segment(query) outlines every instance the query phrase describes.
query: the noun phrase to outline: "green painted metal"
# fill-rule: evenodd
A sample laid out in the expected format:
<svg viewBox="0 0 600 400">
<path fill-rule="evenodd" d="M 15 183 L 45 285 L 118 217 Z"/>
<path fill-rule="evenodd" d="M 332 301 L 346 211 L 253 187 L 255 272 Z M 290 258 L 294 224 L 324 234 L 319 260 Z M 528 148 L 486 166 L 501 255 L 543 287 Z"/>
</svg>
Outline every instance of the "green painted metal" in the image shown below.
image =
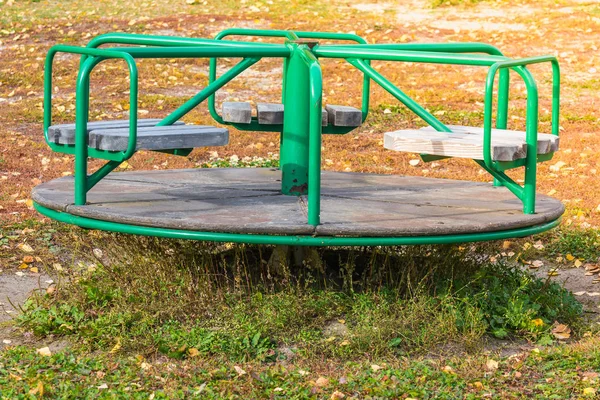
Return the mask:
<svg viewBox="0 0 600 400">
<path fill-rule="evenodd" d="M 278 37 L 285 38 L 289 40 L 308 39 L 313 39 L 353 41 L 359 44 L 366 44 L 367 42 L 361 37 L 355 34 L 322 32 L 293 31 L 281 30 L 271 30 L 232 28 L 220 32 L 214 39 L 221 40 L 229 36 L 262 37 Z M 259 124 L 255 117 L 250 124 L 231 124 L 237 129 L 247 131 L 282 132 L 283 125 L 273 125 L 267 126 Z M 368 116 L 370 95 L 370 79 L 364 74 L 363 81 L 363 87 L 361 105 L 362 119 L 363 123 Z M 357 128 L 355 127 L 336 127 L 329 124 L 322 128 L 322 133 L 329 134 L 345 134 Z M 215 105 L 215 98 L 211 95 L 208 106 L 210 114 L 218 123 L 225 123 L 216 110 Z M 287 82 L 286 75 L 288 58 L 283 58 L 282 104 L 285 104 L 285 95 Z M 216 79 L 216 73 L 217 61 L 214 57 L 210 62 L 209 81 Z M 283 141 L 283 136 L 281 136 L 281 144 Z M 367 59 L 366 63 L 371 63 Z"/>
<path fill-rule="evenodd" d="M 280 168 L 282 172 L 281 188 L 282 194 L 298 196 L 308 194 L 309 144 L 309 133 L 310 123 L 308 118 L 310 111 L 309 65 L 304 55 L 309 48 L 305 45 L 299 45 L 291 42 L 287 44 L 292 50 L 286 66 L 286 77 L 294 77 L 286 82 L 286 95 L 284 103 L 292 112 L 284 113 L 284 118 L 280 156 Z"/>
<path fill-rule="evenodd" d="M 560 223 L 560 218 L 540 225 L 523 228 L 493 232 L 484 232 L 452 235 L 434 236 L 376 237 L 323 237 L 292 235 L 288 236 L 207 232 L 190 231 L 122 224 L 113 222 L 91 219 L 53 210 L 34 203 L 34 208 L 42 214 L 54 220 L 79 226 L 83 228 L 94 229 L 138 235 L 180 239 L 220 242 L 280 245 L 313 246 L 382 246 L 415 245 L 448 244 L 501 240 L 535 235 L 557 227 Z"/>
<path fill-rule="evenodd" d="M 255 117 L 250 124 L 233 124 L 237 129 L 281 132 L 282 193 L 293 195 L 308 195 L 308 223 L 314 227 L 320 224 L 321 135 L 325 133 L 347 133 L 355 128 L 321 126 L 322 79 L 319 58 L 344 59 L 363 73 L 363 93 L 362 104 L 363 120 L 367 117 L 371 78 L 438 131 L 450 132 L 449 128 L 369 65 L 371 60 L 480 66 L 489 67 L 486 83 L 484 107 L 484 158 L 478 164 L 491 174 L 496 185 L 505 186 L 522 201 L 524 213 L 535 213 L 536 163 L 551 159 L 553 154 L 537 156 L 538 93 L 535 81 L 526 65 L 551 62 L 553 76 L 552 105 L 552 134 L 559 135 L 560 70 L 556 58 L 549 56 L 513 60 L 506 57 L 496 47 L 481 43 L 369 44 L 359 36 L 339 33 L 268 30 L 231 29 L 222 32 L 214 39 L 185 38 L 114 33 L 97 36 L 84 48 L 69 46 L 53 46 L 46 57 L 44 83 L 44 135 L 50 147 L 55 151 L 75 155 L 75 205 L 85 205 L 87 192 L 116 167 L 135 153 L 137 129 L 137 79 L 136 58 L 210 58 L 209 85 L 162 120 L 158 125 L 170 125 L 207 100 L 210 113 L 217 122 L 224 123 L 214 108 L 214 93 L 264 57 L 282 58 L 284 66 L 282 89 L 283 103 L 287 106 L 283 124 L 276 126 L 259 125 Z M 115 58 L 126 60 L 130 75 L 130 129 L 127 150 L 120 152 L 103 151 L 87 147 L 90 73 L 101 61 Z M 238 241 L 258 243 L 284 243 L 306 245 L 369 245 L 433 243 L 436 239 L 441 243 L 477 240 L 492 240 L 532 231 L 550 229 L 557 221 L 538 227 L 479 236 L 487 239 L 476 239 L 468 235 L 409 238 L 323 238 L 295 236 L 241 235 L 163 230 L 82 219 L 36 206 L 41 212 L 79 224 L 83 223 L 97 228 L 133 233 L 162 235 L 220 241 Z M 76 145 L 57 145 L 48 139 L 48 128 L 51 124 L 52 64 L 58 51 L 82 55 L 76 86 Z M 510 71 L 514 71 L 523 79 L 527 92 L 526 140 L 528 150 L 526 159 L 508 163 L 494 162 L 491 157 L 491 140 L 494 81 L 499 74 L 496 127 L 503 129 L 507 127 Z M 222 40 L 229 35 L 282 37 L 288 41 L 284 44 L 264 43 Z M 216 60 L 223 57 L 243 57 L 242 61 L 216 79 Z M 350 45 L 307 45 L 298 39 L 333 40 L 346 40 L 358 43 Z M 525 176 L 523 187 L 513 181 L 503 171 L 524 166 Z M 91 175 L 87 174 L 87 157 L 105 159 L 107 163 Z M 106 44 L 119 44 L 150 47 L 119 47 L 104 49 L 96 48 Z M 187 155 L 192 149 L 168 150 L 172 154 Z M 434 156 L 422 155 L 424 160 L 440 159 Z"/>
</svg>

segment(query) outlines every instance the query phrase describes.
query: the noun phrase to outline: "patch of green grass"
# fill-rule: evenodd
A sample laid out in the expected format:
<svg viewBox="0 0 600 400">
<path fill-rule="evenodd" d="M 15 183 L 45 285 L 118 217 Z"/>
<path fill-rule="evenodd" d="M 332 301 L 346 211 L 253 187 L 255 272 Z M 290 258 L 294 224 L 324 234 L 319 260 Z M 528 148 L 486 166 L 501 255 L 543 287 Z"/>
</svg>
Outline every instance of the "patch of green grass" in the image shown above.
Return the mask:
<svg viewBox="0 0 600 400">
<path fill-rule="evenodd" d="M 150 396 L 156 399 L 201 398 L 215 399 L 230 398 L 276 398 L 313 399 L 349 397 L 368 398 L 402 398 L 439 399 L 514 398 L 540 399 L 557 398 L 594 398 L 600 361 L 599 338 L 590 338 L 580 344 L 566 345 L 534 351 L 526 351 L 508 358 L 497 358 L 498 369 L 487 369 L 488 355 L 469 358 L 423 359 L 401 359 L 388 362 L 376 359 L 368 362 L 351 362 L 332 368 L 325 362 L 299 362 L 289 366 L 278 363 L 223 363 L 208 356 L 166 361 L 158 359 L 97 353 L 85 355 L 78 351 L 61 351 L 44 358 L 28 347 L 17 347 L 0 352 L 0 395 L 4 398 L 30 398 L 39 397 L 62 398 L 121 398 L 146 399 Z"/>
<path fill-rule="evenodd" d="M 585 229 L 587 230 L 563 228 L 552 233 L 552 235 L 546 247 L 547 253 L 552 256 L 566 256 L 568 253 L 577 258 L 593 262 L 600 260 L 600 231 L 593 229 Z"/>
<path fill-rule="evenodd" d="M 135 238 L 119 235 L 102 235 L 102 248 L 117 249 L 101 261 L 83 261 L 72 267 L 70 279 L 53 293 L 31 298 L 24 306 L 25 313 L 19 317 L 21 325 L 39 335 L 69 335 L 90 349 L 109 349 L 119 342 L 125 351 L 160 352 L 173 357 L 186 357 L 196 352 L 230 360 L 266 360 L 280 357 L 279 345 L 294 348 L 299 356 L 310 358 L 318 354 L 343 360 L 354 360 L 365 354 L 381 357 L 395 357 L 405 354 L 424 353 L 437 346 L 452 344 L 461 349 L 476 349 L 487 332 L 499 337 L 513 336 L 548 342 L 550 325 L 556 320 L 571 325 L 578 323 L 582 307 L 571 294 L 556 284 L 540 280 L 522 271 L 500 264 L 481 263 L 482 256 L 461 248 L 445 246 L 352 251 L 321 249 L 299 265 L 278 257 L 273 247 L 212 245 L 170 240 Z M 328 326 L 342 320 L 343 333 L 329 333 Z M 82 248 L 83 254 L 92 252 Z"/>
</svg>

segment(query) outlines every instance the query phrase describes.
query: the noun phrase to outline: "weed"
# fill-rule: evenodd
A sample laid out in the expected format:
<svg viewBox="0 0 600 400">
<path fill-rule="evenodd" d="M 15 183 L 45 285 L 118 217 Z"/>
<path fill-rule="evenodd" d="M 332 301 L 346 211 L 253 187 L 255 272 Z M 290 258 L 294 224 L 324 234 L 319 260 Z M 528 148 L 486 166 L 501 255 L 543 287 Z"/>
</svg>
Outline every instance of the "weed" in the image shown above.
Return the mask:
<svg viewBox="0 0 600 400">
<path fill-rule="evenodd" d="M 565 255 L 570 254 L 574 257 L 594 262 L 600 260 L 600 231 L 592 229 L 585 230 L 564 228 L 549 234 L 552 237 L 546 247 L 547 253 L 552 256 Z"/>
<path fill-rule="evenodd" d="M 38 335 L 73 334 L 91 348 L 109 348 L 120 338 L 124 350 L 140 349 L 155 350 L 176 358 L 187 357 L 191 351 L 234 360 L 264 360 L 278 356 L 276 344 L 294 346 L 305 356 L 317 353 L 349 360 L 366 353 L 381 356 L 426 352 L 433 347 L 454 343 L 465 348 L 477 348 L 486 332 L 502 337 L 509 335 L 539 340 L 546 335 L 555 319 L 572 325 L 578 321 L 582 308 L 569 293 L 556 284 L 542 281 L 522 271 L 500 264 L 481 263 L 482 254 L 451 246 L 433 246 L 363 250 L 323 249 L 299 266 L 286 259 L 274 263 L 274 247 L 213 245 L 152 238 L 134 238 L 122 235 L 101 235 L 103 248 L 109 249 L 102 264 L 83 262 L 73 268 L 74 282 L 60 288 L 52 295 L 30 298 L 19 321 Z M 339 337 L 325 334 L 327 324 L 343 319 L 345 332 Z M 531 322 L 538 319 L 543 321 L 542 326 Z"/>
</svg>

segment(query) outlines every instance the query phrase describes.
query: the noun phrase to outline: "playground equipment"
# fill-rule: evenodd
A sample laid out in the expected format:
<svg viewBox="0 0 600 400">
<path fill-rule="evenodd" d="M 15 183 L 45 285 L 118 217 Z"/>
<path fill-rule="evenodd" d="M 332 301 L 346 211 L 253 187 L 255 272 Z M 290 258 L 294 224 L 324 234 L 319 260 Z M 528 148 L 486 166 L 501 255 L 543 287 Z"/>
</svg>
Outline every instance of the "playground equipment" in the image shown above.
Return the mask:
<svg viewBox="0 0 600 400">
<path fill-rule="evenodd" d="M 75 155 L 75 177 L 64 177 L 37 186 L 32 193 L 35 209 L 50 218 L 88 228 L 144 235 L 200 240 L 293 245 L 340 245 L 345 246 L 431 244 L 492 240 L 531 235 L 557 226 L 565 209 L 559 201 L 536 193 L 536 163 L 551 159 L 559 144 L 559 65 L 553 56 L 508 59 L 495 47 L 482 43 L 426 44 L 367 44 L 361 37 L 350 34 L 267 30 L 232 29 L 221 32 L 215 39 L 183 38 L 114 33 L 98 36 L 85 47 L 56 45 L 50 49 L 45 63 L 44 132 L 47 143 L 54 151 Z M 345 134 L 357 128 L 368 117 L 370 84 L 373 80 L 429 125 L 425 128 L 384 133 L 384 146 L 390 150 L 420 153 L 425 162 L 452 157 L 471 158 L 494 178 L 494 184 L 431 178 L 321 171 L 321 134 Z M 371 66 L 371 60 L 462 65 L 487 67 L 483 127 L 447 126 Z M 204 102 L 216 123 L 242 130 L 280 133 L 280 168 L 234 169 L 194 169 L 110 173 L 140 149 L 186 156 L 196 147 L 227 145 L 230 132 L 225 127 L 185 125 L 179 120 Z M 138 92 L 136 58 L 210 58 L 209 85 L 163 119 L 137 119 Z M 130 112 L 128 120 L 88 122 L 90 74 L 98 64 L 107 59 L 122 59 L 127 65 L 130 77 Z M 216 109 L 215 92 L 263 58 L 283 59 L 282 103 L 278 104 L 258 103 L 255 118 L 250 103 L 225 101 L 220 114 Z M 361 110 L 345 105 L 322 105 L 322 76 L 319 59 L 344 59 L 364 74 Z M 76 85 L 76 118 L 73 124 L 52 125 L 52 66 L 57 52 L 82 55 Z M 553 71 L 552 134 L 538 134 L 538 91 L 528 64 L 550 63 Z M 526 131 L 508 131 L 509 70 L 517 72 L 527 89 Z M 230 35 L 281 37 L 282 44 L 224 40 Z M 217 61 L 228 56 L 243 58 L 238 64 L 217 77 Z M 505 170 L 524 167 L 523 187 L 506 175 Z M 88 158 L 106 159 L 106 164 L 89 175 Z M 496 127 L 492 128 L 495 77 L 498 76 Z M 353 44 L 322 44 L 318 41 L 349 41 Z M 125 46 L 98 48 L 116 44 Z"/>
</svg>

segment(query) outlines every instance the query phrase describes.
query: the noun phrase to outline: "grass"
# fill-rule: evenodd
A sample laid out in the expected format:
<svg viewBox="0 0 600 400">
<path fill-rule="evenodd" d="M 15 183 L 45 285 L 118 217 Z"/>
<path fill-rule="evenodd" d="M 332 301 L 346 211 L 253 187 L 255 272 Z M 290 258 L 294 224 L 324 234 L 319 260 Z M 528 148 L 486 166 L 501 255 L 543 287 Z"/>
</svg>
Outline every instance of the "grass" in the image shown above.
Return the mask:
<svg viewBox="0 0 600 400">
<path fill-rule="evenodd" d="M 598 147 L 598 114 L 590 94 L 597 82 L 579 77 L 593 66 L 593 44 L 599 28 L 588 16 L 599 11 L 597 5 L 543 0 L 527 6 L 528 15 L 517 2 L 486 2 L 483 11 L 501 8 L 504 15 L 490 14 L 493 22 L 516 22 L 537 27 L 526 32 L 435 28 L 430 20 L 482 20 L 475 0 L 436 0 L 420 9 L 411 2 L 386 5 L 384 12 L 367 12 L 355 2 L 333 4 L 320 1 L 216 2 L 175 3 L 164 0 L 152 0 L 143 8 L 122 2 L 42 2 L 4 0 L 0 5 L 0 50 L 11 56 L 0 58 L 0 97 L 10 99 L 0 110 L 4 126 L 0 166 L 0 208 L 0 268 L 12 275 L 25 257 L 16 245 L 26 243 L 34 247 L 35 265 L 59 282 L 52 291 L 30 298 L 20 319 L 20 331 L 35 332 L 36 348 L 62 337 L 70 342 L 69 348 L 44 357 L 27 345 L 0 351 L 0 398 L 54 397 L 211 398 L 340 398 L 340 393 L 357 398 L 582 398 L 598 387 L 598 338 L 594 328 L 584 321 L 580 304 L 564 288 L 516 269 L 513 260 L 562 257 L 597 263 L 599 255 L 597 223 L 598 162 L 591 151 Z M 569 201 L 562 229 L 540 237 L 545 249 L 518 250 L 510 262 L 501 256 L 493 263 L 490 256 L 504 252 L 502 243 L 460 248 L 323 249 L 311 254 L 304 266 L 282 262 L 271 247 L 232 247 L 107 235 L 45 222 L 23 203 L 36 180 L 46 181 L 72 171 L 71 164 L 48 150 L 41 137 L 41 79 L 44 52 L 54 43 L 85 44 L 91 36 L 110 31 L 207 37 L 229 27 L 286 29 L 292 24 L 299 29 L 355 32 L 373 42 L 420 42 L 478 41 L 496 44 L 509 56 L 526 56 L 556 51 L 561 54 L 562 88 L 561 152 L 550 162 L 539 166 L 539 190 Z M 350 135 L 323 138 L 328 168 L 415 175 L 425 172 L 408 164 L 410 155 L 386 152 L 380 143 L 382 131 L 423 125 L 374 84 L 368 122 Z M 378 70 L 445 122 L 481 125 L 479 88 L 484 76 L 455 67 L 382 63 Z M 249 167 L 277 167 L 277 136 L 231 130 L 231 145 L 218 151 L 198 149 L 188 158 L 142 153 L 129 160 L 130 168 Z M 149 118 L 161 118 L 206 83 L 206 62 L 171 60 L 159 62 L 140 62 L 140 103 Z M 127 81 L 121 65 L 105 63 L 93 77 L 91 118 L 125 118 Z M 71 121 L 77 57 L 59 59 L 55 73 L 55 121 Z M 327 103 L 355 105 L 360 103 L 358 79 L 351 86 L 349 67 L 331 62 L 324 71 Z M 484 180 L 477 166 L 452 159 L 429 172 L 439 177 Z M 248 85 L 231 82 L 222 94 L 254 101 L 271 101 L 281 88 L 261 87 L 249 94 Z M 511 126 L 524 123 L 524 102 L 517 88 L 510 104 Z M 574 331 L 570 344 L 558 344 L 551 332 L 555 322 L 568 324 Z M 513 341 L 524 344 L 512 347 L 514 357 L 500 357 L 490 344 Z M 542 121 L 548 121 L 547 79 L 540 79 Z M 188 115 L 196 123 L 212 123 L 205 108 Z M 282 66 L 274 61 L 253 77 L 262 77 Z M 559 172 L 548 171 L 548 164 L 567 163 Z M 487 366 L 490 357 L 500 362 L 498 370 Z M 62 264 L 63 272 L 53 272 L 53 263 Z M 50 160 L 46 168 L 40 165 L 40 157 Z M 104 253 L 92 258 L 95 249 Z"/>
<path fill-rule="evenodd" d="M 19 319 L 22 326 L 40 336 L 55 335 L 73 336 L 90 349 L 109 350 L 118 340 L 123 350 L 163 354 L 177 358 L 188 356 L 190 349 L 210 356 L 242 361 L 278 358 L 280 346 L 289 346 L 304 357 L 325 356 L 352 361 L 364 353 L 376 358 L 426 353 L 437 346 L 455 345 L 461 349 L 479 348 L 486 333 L 499 337 L 523 337 L 533 341 L 552 342 L 550 330 L 555 320 L 572 326 L 579 324 L 582 313 L 581 305 L 565 290 L 556 284 L 543 281 L 509 265 L 480 262 L 484 254 L 454 247 L 422 247 L 355 251 L 323 250 L 307 259 L 315 262 L 297 266 L 278 256 L 278 248 L 247 246 L 223 247 L 154 239 L 134 239 L 117 235 L 106 235 L 101 260 L 82 259 L 73 268 L 71 277 L 50 294 L 31 297 Z M 328 325 L 342 325 L 343 335 L 330 334 Z"/>
<path fill-rule="evenodd" d="M 65 350 L 45 358 L 27 347 L 18 347 L 2 353 L 0 375 L 0 395 L 6 398 L 45 396 L 56 398 L 105 398 L 114 397 L 141 398 L 188 398 L 192 397 L 215 398 L 341 398 L 339 395 L 378 398 L 415 398 L 430 399 L 481 398 L 485 397 L 525 399 L 572 398 L 593 398 L 598 384 L 598 373 L 600 356 L 598 338 L 590 338 L 575 346 L 526 351 L 506 359 L 499 359 L 498 368 L 490 367 L 488 357 L 405 360 L 376 364 L 368 362 L 348 363 L 342 369 L 331 368 L 328 362 L 308 364 L 287 365 L 251 362 L 229 365 L 200 357 L 174 362 L 164 360 L 150 361 L 141 356 L 135 357 L 101 354 L 84 354 Z"/>
</svg>

